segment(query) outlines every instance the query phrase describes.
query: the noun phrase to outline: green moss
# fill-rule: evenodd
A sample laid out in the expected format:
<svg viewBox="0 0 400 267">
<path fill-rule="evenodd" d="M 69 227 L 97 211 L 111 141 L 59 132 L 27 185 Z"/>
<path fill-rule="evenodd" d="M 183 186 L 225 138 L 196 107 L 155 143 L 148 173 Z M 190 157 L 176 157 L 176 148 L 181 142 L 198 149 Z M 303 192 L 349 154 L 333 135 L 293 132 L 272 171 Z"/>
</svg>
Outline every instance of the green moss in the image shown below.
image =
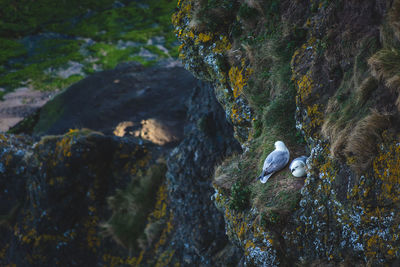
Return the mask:
<svg viewBox="0 0 400 267">
<path fill-rule="evenodd" d="M 69 61 L 83 61 L 84 57 L 79 53 L 79 49 L 82 42 L 79 41 L 54 39 L 55 40 L 43 40 L 38 43 L 31 53 L 31 55 L 24 60 L 24 64 L 16 64 L 12 65 L 15 71 L 6 73 L 2 76 L 0 76 L 0 86 L 9 89 L 15 88 L 21 86 L 21 82 L 28 81 L 35 89 L 42 90 L 46 90 L 63 89 L 59 86 L 66 86 L 77 80 L 77 76 L 70 77 L 64 80 L 59 77 L 55 77 L 45 73 L 49 68 L 55 69 L 66 66 Z"/>
<path fill-rule="evenodd" d="M 93 15 L 74 26 L 69 28 L 64 28 L 64 33 L 80 36 L 88 37 L 98 41 L 112 41 L 120 39 L 141 42 L 146 42 L 150 38 L 157 35 L 163 35 L 172 30 L 170 23 L 170 17 L 175 6 L 175 1 L 170 1 L 164 0 L 162 1 L 146 1 L 145 4 L 136 2 L 132 2 L 121 8 L 110 9 L 99 12 Z"/>
<path fill-rule="evenodd" d="M 114 45 L 110 44 L 98 43 L 88 48 L 89 50 L 94 57 L 98 58 L 97 64 L 101 64 L 102 69 L 109 69 L 114 68 L 117 64 L 121 62 L 128 61 L 128 58 L 135 53 L 139 52 L 141 48 L 133 47 L 129 47 L 125 49 L 119 49 Z"/>
<path fill-rule="evenodd" d="M 239 181 L 238 181 L 233 184 L 233 185 L 231 189 L 231 196 L 229 204 L 231 210 L 232 209 L 238 211 L 242 210 L 248 207 L 249 201 L 250 191 L 248 187 L 246 185 Z"/>
<path fill-rule="evenodd" d="M 8 130 L 7 133 L 16 134 L 32 134 L 33 130 L 33 129 L 38 121 L 40 113 L 40 110 L 37 110 L 37 111 L 27 117 L 26 117 L 20 122 L 19 123 Z"/>
<path fill-rule="evenodd" d="M 15 40 L 11 39 L 0 38 L 0 65 L 7 64 L 9 60 L 14 58 L 26 56 L 27 52 L 25 48 L 22 44 Z"/>
<path fill-rule="evenodd" d="M 42 133 L 47 131 L 50 127 L 52 125 L 61 117 L 64 111 L 63 103 L 61 99 L 60 95 L 55 97 L 52 101 L 50 101 L 43 106 L 40 113 L 40 117 L 37 123 L 34 127 L 33 132 L 39 135 Z"/>
<path fill-rule="evenodd" d="M 89 9 L 93 10 L 97 10 L 106 8 L 110 8 L 114 1 L 112 0 L 89 0 L 85 1 L 73 0 L 65 1 L 43 0 L 36 1 L 24 0 L 18 1 L 6 0 L 0 2 L 0 16 L 2 19 L 0 25 L 0 36 L 17 37 L 35 33 L 52 24 L 85 14 Z"/>
<path fill-rule="evenodd" d="M 305 37 L 305 31 L 294 29 L 295 31 L 291 35 L 283 36 L 279 30 L 282 26 L 274 24 L 274 30 L 269 31 L 269 27 L 249 44 L 255 52 L 253 65 L 254 73 L 251 77 L 249 82 L 249 86 L 245 88 L 244 92 L 250 104 L 259 117 L 263 112 L 263 110 L 270 99 L 271 95 L 278 95 L 286 91 L 293 92 L 294 85 L 291 80 L 291 69 L 290 64 L 291 58 L 295 50 L 302 42 Z M 287 97 L 292 97 L 294 102 L 294 94 Z"/>
<path fill-rule="evenodd" d="M 154 28 L 148 29 L 135 29 L 127 32 L 121 36 L 121 39 L 126 40 L 139 42 L 143 42 L 144 43 L 152 37 L 162 35 L 162 29 L 158 27 Z"/>
<path fill-rule="evenodd" d="M 138 249 L 137 239 L 142 235 L 146 225 L 146 220 L 148 216 L 155 204 L 156 195 L 158 187 L 162 182 L 165 176 L 166 170 L 166 164 L 159 164 L 150 167 L 145 174 L 139 173 L 126 188 L 122 190 L 118 190 L 114 196 L 109 198 L 109 205 L 113 213 L 110 219 L 105 225 L 105 230 L 110 234 L 118 241 L 126 247 L 132 249 Z"/>
<path fill-rule="evenodd" d="M 87 48 L 93 58 L 98 58 L 98 63 L 104 69 L 114 68 L 118 63 L 131 60 L 136 60 L 147 66 L 155 63 L 133 55 L 140 51 L 140 47 L 144 47 L 162 58 L 167 56 L 155 46 L 146 46 L 147 41 L 151 38 L 157 36 L 164 37 L 166 41 L 165 46 L 173 57 L 178 55 L 176 39 L 174 35 L 170 17 L 176 5 L 176 1 L 165 0 L 140 2 L 136 1 L 120 1 L 126 6 L 118 7 L 112 7 L 114 1 L 106 0 L 81 2 L 74 0 L 68 2 L 60 1 L 39 0 L 34 2 L 26 0 L 19 1 L 16 3 L 8 1 L 0 3 L 0 15 L 3 19 L 0 23 L 0 37 L 0 86 L 10 91 L 21 86 L 23 82 L 29 81 L 29 85 L 40 90 L 48 90 L 61 89 L 79 79 L 75 76 L 64 81 L 59 77 L 53 77 L 50 70 L 66 67 L 69 60 L 84 64 L 84 74 L 94 73 L 93 62 L 86 61 L 87 56 L 81 55 L 81 48 L 86 43 L 73 37 L 86 37 L 97 41 L 97 43 Z M 42 37 L 42 40 L 29 42 L 29 47 L 24 47 L 23 42 L 13 38 L 37 33 L 42 31 L 48 31 L 60 34 L 64 37 Z M 122 49 L 118 49 L 116 43 L 120 40 L 139 42 L 139 47 Z M 73 10 L 69 6 L 74 6 Z M 0 93 L 1 97 L 5 93 Z"/>
<path fill-rule="evenodd" d="M 142 64 L 142 65 L 146 67 L 150 67 L 157 63 L 157 61 L 155 60 L 148 60 L 140 56 L 131 56 L 130 55 L 129 60 L 138 62 Z"/>
<path fill-rule="evenodd" d="M 164 58 L 168 56 L 168 55 L 157 47 L 158 46 L 152 45 L 146 45 L 145 48 L 146 49 L 150 51 L 152 53 L 160 57 L 160 58 Z"/>
<path fill-rule="evenodd" d="M 286 142 L 294 144 L 302 141 L 298 139 L 297 131 L 295 127 L 295 120 L 294 116 L 296 108 L 295 101 L 295 89 L 292 87 L 274 99 L 266 108 L 263 115 L 264 128 L 264 132 L 269 133 L 271 130 L 271 128 L 275 128 L 277 133 L 280 137 L 282 139 L 286 140 Z"/>
</svg>

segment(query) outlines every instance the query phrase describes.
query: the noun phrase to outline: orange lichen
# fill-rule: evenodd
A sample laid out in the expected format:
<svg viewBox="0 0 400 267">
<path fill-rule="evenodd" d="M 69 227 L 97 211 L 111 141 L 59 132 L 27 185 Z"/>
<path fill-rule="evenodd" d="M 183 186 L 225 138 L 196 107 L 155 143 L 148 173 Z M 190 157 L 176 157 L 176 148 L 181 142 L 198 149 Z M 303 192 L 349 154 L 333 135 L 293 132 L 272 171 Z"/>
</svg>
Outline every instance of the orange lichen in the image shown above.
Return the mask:
<svg viewBox="0 0 400 267">
<path fill-rule="evenodd" d="M 232 47 L 232 45 L 227 37 L 228 36 L 221 36 L 219 40 L 215 42 L 215 47 L 213 48 L 213 52 L 216 53 L 221 54 L 231 49 Z"/>
<path fill-rule="evenodd" d="M 246 256 L 249 255 L 249 250 L 250 248 L 254 248 L 256 247 L 254 243 L 255 242 L 253 242 L 250 240 L 249 239 L 246 243 L 245 248 L 245 254 Z"/>
<path fill-rule="evenodd" d="M 72 155 L 71 148 L 74 142 L 75 142 L 75 137 L 81 132 L 77 129 L 70 129 L 68 133 L 63 136 L 61 140 L 60 140 L 56 143 L 55 154 L 59 157 L 71 157 Z M 55 159 L 53 162 L 53 166 L 57 165 L 57 161 Z"/>
<path fill-rule="evenodd" d="M 296 101 L 302 103 L 303 103 L 306 98 L 311 94 L 313 86 L 313 82 L 310 74 L 305 74 L 307 75 L 303 75 L 297 82 L 297 94 Z"/>
<path fill-rule="evenodd" d="M 107 266 L 113 267 L 116 266 L 124 265 L 124 264 L 132 266 L 139 266 L 143 258 L 144 252 L 142 250 L 138 257 L 129 257 L 125 259 L 124 259 L 118 256 L 114 256 L 109 254 L 104 254 L 102 258 L 105 263 L 107 263 Z"/>
<path fill-rule="evenodd" d="M 185 17 L 190 18 L 191 16 L 192 5 L 190 1 L 188 0 L 180 0 L 177 5 L 178 9 L 178 11 L 172 15 L 172 24 L 175 26 L 177 26 L 182 23 L 182 21 Z"/>
<path fill-rule="evenodd" d="M 307 115 L 309 119 L 309 122 L 303 126 L 304 131 L 305 131 L 307 136 L 309 136 L 318 137 L 319 133 L 315 131 L 315 130 L 323 124 L 323 113 L 319 110 L 321 110 L 321 105 L 315 104 L 311 106 L 307 106 Z"/>
<path fill-rule="evenodd" d="M 249 78 L 253 71 L 250 67 L 245 69 L 242 65 L 242 69 L 235 66 L 232 66 L 229 71 L 229 77 L 231 85 L 233 89 L 233 95 L 235 99 L 239 97 L 242 94 L 244 86 L 246 86 Z"/>
<path fill-rule="evenodd" d="M 374 161 L 373 164 L 374 175 L 376 179 L 382 180 L 381 189 L 382 193 L 378 195 L 378 200 L 383 204 L 389 201 L 393 203 L 399 203 L 400 199 L 400 144 L 400 140 L 396 140 L 385 151 L 381 151 Z"/>
<path fill-rule="evenodd" d="M 195 43 L 196 45 L 200 43 L 204 43 L 208 42 L 213 39 L 213 34 L 209 33 L 200 33 L 196 39 Z"/>
</svg>

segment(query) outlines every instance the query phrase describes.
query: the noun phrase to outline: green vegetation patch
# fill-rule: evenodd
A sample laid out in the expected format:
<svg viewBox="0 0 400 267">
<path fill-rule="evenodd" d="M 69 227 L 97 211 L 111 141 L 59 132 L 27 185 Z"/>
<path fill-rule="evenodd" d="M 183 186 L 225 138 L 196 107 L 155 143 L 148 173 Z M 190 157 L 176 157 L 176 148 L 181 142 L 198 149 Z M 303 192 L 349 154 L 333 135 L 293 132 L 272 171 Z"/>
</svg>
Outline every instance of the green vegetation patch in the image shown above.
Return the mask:
<svg viewBox="0 0 400 267">
<path fill-rule="evenodd" d="M 39 135 L 45 132 L 63 115 L 64 111 L 64 107 L 62 99 L 63 98 L 58 95 L 53 100 L 46 103 L 42 108 L 40 112 L 40 118 L 37 118 L 37 121 L 34 126 L 33 131 Z"/>
<path fill-rule="evenodd" d="M 252 137 L 247 144 L 248 150 L 243 154 L 234 156 L 226 160 L 216 170 L 215 184 L 230 196 L 230 207 L 238 211 L 256 207 L 261 215 L 263 224 L 283 224 L 287 217 L 296 207 L 300 198 L 299 190 L 302 186 L 304 179 L 294 177 L 287 166 L 279 172 L 273 175 L 266 184 L 261 184 L 257 179 L 261 172 L 264 161 L 268 154 L 275 149 L 274 143 L 279 140 L 285 143 L 291 154 L 291 158 L 306 154 L 304 138 L 295 126 L 296 101 L 295 103 L 296 90 L 291 78 L 291 59 L 294 52 L 306 39 L 305 31 L 294 27 L 290 33 L 283 34 L 283 26 L 279 14 L 279 1 L 271 1 L 267 4 L 248 6 L 245 2 L 239 9 L 240 21 L 232 26 L 233 30 L 232 35 L 243 47 L 247 47 L 244 51 L 253 71 L 248 83 L 243 92 L 255 116 L 252 127 Z M 263 20 L 263 25 L 257 22 Z M 236 30 L 240 27 L 241 31 Z"/>
<path fill-rule="evenodd" d="M 34 1 L 24 0 L 16 2 L 7 0 L 0 3 L 0 88 L 6 88 L 4 92 L 0 92 L 0 97 L 6 93 L 22 86 L 30 86 L 38 90 L 59 90 L 69 86 L 80 79 L 95 71 L 114 68 L 119 63 L 129 61 L 137 61 L 149 67 L 157 61 L 170 55 L 176 57 L 178 44 L 175 37 L 171 23 L 171 15 L 176 5 L 176 0 L 146 1 L 122 1 L 118 4 L 109 0 L 91 1 L 54 1 L 44 0 Z M 73 77 L 61 77 L 57 71 L 69 68 L 69 62 L 76 62 L 84 65 L 82 72 Z M 142 46 L 154 54 L 154 58 L 143 57 L 137 54 Z M 167 54 L 154 45 L 162 44 L 171 53 Z M 148 42 L 153 38 L 158 38 L 158 43 Z M 121 40 L 127 44 L 120 45 Z"/>
<path fill-rule="evenodd" d="M 134 177 L 129 185 L 125 189 L 117 190 L 116 194 L 108 199 L 109 206 L 112 211 L 112 215 L 108 222 L 104 226 L 104 230 L 106 234 L 111 236 L 120 244 L 129 249 L 139 249 L 138 239 L 143 236 L 147 221 L 147 217 L 155 206 L 157 190 L 164 180 L 167 168 L 165 164 L 159 164 L 148 167 L 150 168 L 144 173 L 140 172 Z M 155 227 L 158 229 L 146 229 L 147 233 L 158 232 L 160 227 L 155 224 L 151 227 Z"/>
<path fill-rule="evenodd" d="M 7 63 L 9 59 L 14 58 L 16 58 L 26 56 L 27 52 L 26 48 L 23 45 L 16 41 L 12 39 L 2 38 L 0 38 L 0 64 L 2 65 Z M 4 66 L 3 69 L 0 69 L 0 75 L 4 70 Z"/>
</svg>

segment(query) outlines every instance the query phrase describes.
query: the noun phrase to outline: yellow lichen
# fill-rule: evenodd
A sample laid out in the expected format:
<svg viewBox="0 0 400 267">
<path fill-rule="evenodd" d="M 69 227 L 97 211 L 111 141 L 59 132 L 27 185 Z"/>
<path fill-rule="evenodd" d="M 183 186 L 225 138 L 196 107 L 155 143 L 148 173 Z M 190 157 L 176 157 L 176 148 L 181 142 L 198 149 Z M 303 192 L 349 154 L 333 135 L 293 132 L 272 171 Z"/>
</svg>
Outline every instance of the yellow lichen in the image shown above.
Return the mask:
<svg viewBox="0 0 400 267">
<path fill-rule="evenodd" d="M 244 86 L 246 86 L 249 78 L 253 71 L 251 68 L 247 68 L 246 71 L 244 67 L 240 68 L 236 67 L 237 66 L 232 66 L 229 71 L 229 77 L 231 85 L 233 89 L 233 95 L 235 99 L 239 97 L 242 94 Z"/>
<path fill-rule="evenodd" d="M 373 164 L 374 175 L 376 179 L 382 180 L 381 189 L 382 193 L 378 197 L 382 204 L 387 203 L 387 201 L 399 203 L 400 199 L 400 144 L 398 139 L 388 147 L 387 151 L 381 151 L 374 161 Z"/>
<path fill-rule="evenodd" d="M 321 110 L 321 105 L 315 104 L 311 106 L 307 106 L 307 115 L 309 119 L 309 122 L 305 125 L 303 125 L 303 128 L 306 133 L 307 136 L 312 136 L 317 137 L 319 133 L 315 131 L 315 130 L 323 124 L 323 113 L 319 110 Z"/>
<path fill-rule="evenodd" d="M 221 39 L 215 42 L 215 47 L 213 48 L 213 52 L 216 53 L 221 54 L 231 49 L 232 47 L 232 45 L 227 37 L 228 36 L 223 36 L 219 38 Z"/>
<path fill-rule="evenodd" d="M 175 27 L 176 26 L 180 25 L 182 21 L 185 17 L 190 18 L 191 16 L 190 12 L 191 14 L 192 7 L 191 2 L 188 0 L 180 0 L 177 5 L 178 9 L 178 11 L 172 15 L 172 23 Z"/>
<path fill-rule="evenodd" d="M 307 75 L 303 75 L 297 82 L 297 99 L 296 97 L 297 102 L 303 103 L 306 98 L 311 94 L 313 86 L 313 82 L 311 78 L 310 74 L 305 74 Z"/>
<path fill-rule="evenodd" d="M 163 252 L 157 260 L 155 267 L 159 267 L 170 266 L 171 260 L 175 252 L 175 250 L 168 251 L 168 250 L 164 252 Z"/>
<path fill-rule="evenodd" d="M 209 42 L 213 37 L 214 36 L 210 33 L 200 33 L 197 38 L 195 42 L 195 44 L 204 43 Z"/>
<path fill-rule="evenodd" d="M 166 242 L 169 235 L 173 229 L 173 223 L 172 225 L 173 219 L 173 215 L 171 212 L 170 217 L 167 223 L 167 227 L 163 229 L 161 236 L 157 243 L 156 243 L 155 248 L 156 254 L 162 245 L 163 246 Z"/>
<path fill-rule="evenodd" d="M 167 195 L 167 190 L 166 185 L 162 185 L 158 190 L 157 197 L 157 199 L 154 211 L 153 210 L 152 215 L 155 219 L 159 219 L 165 217 L 167 209 L 167 203 L 166 205 Z"/>
<path fill-rule="evenodd" d="M 251 248 L 255 248 L 255 246 L 254 242 L 253 242 L 250 240 L 249 239 L 246 243 L 245 248 L 245 254 L 246 256 L 249 255 L 249 249 Z"/>
</svg>

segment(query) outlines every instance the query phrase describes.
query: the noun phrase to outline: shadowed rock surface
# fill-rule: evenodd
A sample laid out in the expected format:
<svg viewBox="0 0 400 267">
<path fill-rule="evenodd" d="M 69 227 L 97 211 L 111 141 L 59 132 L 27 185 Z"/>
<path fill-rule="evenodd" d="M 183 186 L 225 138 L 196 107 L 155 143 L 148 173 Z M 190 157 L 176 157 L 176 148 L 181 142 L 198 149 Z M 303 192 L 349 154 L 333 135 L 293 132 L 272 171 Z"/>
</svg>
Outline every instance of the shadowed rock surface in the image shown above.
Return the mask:
<svg viewBox="0 0 400 267">
<path fill-rule="evenodd" d="M 238 263 L 242 254 L 229 243 L 225 235 L 223 216 L 217 212 L 211 197 L 214 192 L 211 181 L 214 166 L 224 157 L 240 150 L 240 146 L 233 137 L 233 130 L 226 120 L 224 112 L 214 96 L 212 86 L 199 82 L 181 67 L 158 67 L 145 69 L 138 65 L 127 64 L 110 71 L 99 73 L 78 83 L 48 103 L 41 111 L 34 129 L 37 134 L 49 133 L 62 135 L 44 136 L 40 138 L 21 135 L 0 135 L 0 235 L 0 265 L 15 264 L 19 266 L 110 266 L 123 265 L 168 266 L 179 262 L 183 266 L 203 265 L 224 266 Z M 152 191 L 158 195 L 147 195 L 144 200 L 154 206 L 152 211 L 139 211 L 140 203 L 133 203 L 132 210 L 121 212 L 128 215 L 142 212 L 146 223 L 136 226 L 142 232 L 134 249 L 122 242 L 117 244 L 112 238 L 105 237 L 104 230 L 115 210 L 110 209 L 110 197 L 118 195 L 121 190 L 142 186 L 143 174 L 162 157 L 166 157 L 182 138 L 184 139 L 168 158 L 168 179 L 154 185 Z M 103 132 L 86 129 L 65 131 L 78 126 L 94 128 Z M 114 224 L 107 233 L 111 235 L 118 230 Z M 115 233 L 116 241 L 121 240 L 121 236 Z M 122 235 L 131 235 L 130 230 Z"/>
<path fill-rule="evenodd" d="M 371 1 L 321 1 L 291 0 L 219 1 L 181 0 L 173 17 L 176 34 L 182 43 L 180 53 L 184 65 L 198 77 L 213 83 L 217 96 L 235 128 L 235 134 L 245 149 L 243 154 L 228 158 L 217 168 L 214 183 L 216 192 L 215 202 L 224 215 L 228 238 L 243 249 L 246 266 L 398 266 L 400 255 L 400 171 L 400 55 L 400 1 L 375 0 Z M 262 168 L 262 161 L 273 149 L 273 144 L 277 139 L 286 142 L 292 156 L 307 155 L 307 177 L 294 179 L 287 168 L 276 174 L 263 186 L 253 180 Z"/>
<path fill-rule="evenodd" d="M 176 141 L 182 137 L 183 129 L 186 113 L 185 101 L 197 82 L 189 72 L 180 67 L 160 67 L 146 68 L 136 63 L 126 63 L 119 66 L 115 69 L 97 73 L 75 84 L 49 102 L 40 110 L 38 120 L 31 128 L 33 135 L 62 134 L 72 128 L 87 128 L 100 131 L 106 134 L 112 134 L 120 122 L 131 122 L 132 131 L 142 128 L 142 120 L 152 119 L 165 127 L 165 131 L 169 131 Z M 25 129 L 23 131 L 31 131 Z"/>
<path fill-rule="evenodd" d="M 241 252 L 228 243 L 225 233 L 223 216 L 217 210 L 211 198 L 214 193 L 211 182 L 215 165 L 228 156 L 241 151 L 240 145 L 233 136 L 232 126 L 226 121 L 224 111 L 215 98 L 213 90 L 210 84 L 194 89 L 189 102 L 189 121 L 185 128 L 185 138 L 178 147 L 173 150 L 168 159 L 168 169 L 167 176 L 170 199 L 176 225 L 176 231 L 172 238 L 172 247 L 176 249 L 179 262 L 184 266 L 223 266 L 236 265 L 241 258 Z M 235 252 L 225 259 L 226 254 L 218 255 L 225 246 L 231 247 Z"/>
</svg>

